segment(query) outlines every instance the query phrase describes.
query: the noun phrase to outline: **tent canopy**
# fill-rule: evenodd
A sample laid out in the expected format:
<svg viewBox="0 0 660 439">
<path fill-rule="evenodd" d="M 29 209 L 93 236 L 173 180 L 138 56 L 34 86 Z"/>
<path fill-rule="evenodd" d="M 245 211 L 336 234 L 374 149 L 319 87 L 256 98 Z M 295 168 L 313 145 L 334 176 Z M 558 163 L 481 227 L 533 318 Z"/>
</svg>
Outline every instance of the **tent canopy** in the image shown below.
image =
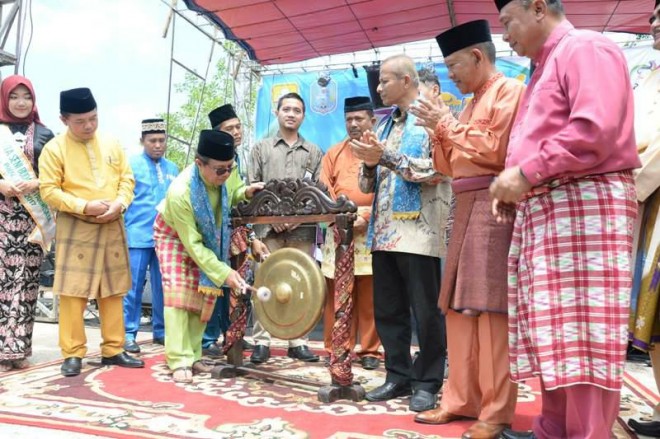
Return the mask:
<svg viewBox="0 0 660 439">
<path fill-rule="evenodd" d="M 492 0 L 230 0 L 184 0 L 189 9 L 202 13 L 222 29 L 226 37 L 237 42 L 246 50 L 250 58 L 263 65 L 291 63 L 317 57 L 370 49 L 432 38 L 453 25 L 477 19 L 489 19 L 493 33 L 501 33 L 502 29 L 498 21 L 497 10 Z M 648 21 L 653 7 L 653 0 L 627 0 L 611 1 L 589 0 L 563 0 L 568 18 L 577 27 L 601 32 L 609 31 L 649 33 Z"/>
</svg>

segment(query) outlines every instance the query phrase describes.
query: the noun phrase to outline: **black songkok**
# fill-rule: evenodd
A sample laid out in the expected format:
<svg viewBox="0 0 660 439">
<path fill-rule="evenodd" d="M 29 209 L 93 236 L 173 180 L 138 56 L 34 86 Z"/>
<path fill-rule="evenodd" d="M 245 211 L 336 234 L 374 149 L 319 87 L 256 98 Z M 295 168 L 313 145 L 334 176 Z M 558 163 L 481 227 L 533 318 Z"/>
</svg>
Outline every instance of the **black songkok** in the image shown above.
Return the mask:
<svg viewBox="0 0 660 439">
<path fill-rule="evenodd" d="M 234 159 L 235 155 L 234 146 L 234 140 L 233 136 L 225 132 L 217 130 L 202 130 L 200 133 L 199 141 L 197 149 L 198 154 L 204 157 L 220 161 L 228 161 Z"/>
<path fill-rule="evenodd" d="M 345 99 L 344 106 L 344 113 L 359 111 L 373 111 L 373 105 L 369 97 L 363 96 L 359 96 L 355 97 L 350 97 Z"/>
<path fill-rule="evenodd" d="M 489 24 L 487 20 L 475 20 L 454 27 L 436 36 L 436 40 L 442 53 L 445 58 L 462 49 L 481 43 L 488 42 L 492 42 Z"/>
<path fill-rule="evenodd" d="M 219 107 L 210 112 L 208 115 L 211 126 L 214 129 L 218 129 L 219 125 L 225 121 L 231 119 L 238 117 L 232 105 L 230 104 L 226 104 Z"/>
<path fill-rule="evenodd" d="M 500 11 L 509 3 L 514 0 L 495 0 L 496 8 L 497 6 L 498 11 Z"/>
<path fill-rule="evenodd" d="M 80 114 L 87 113 L 97 108 L 96 102 L 89 88 L 74 88 L 76 89 L 65 90 L 60 93 L 60 113 L 65 114 L 63 113 Z"/>
<path fill-rule="evenodd" d="M 146 119 L 142 120 L 141 127 L 141 131 L 143 136 L 147 134 L 160 133 L 166 133 L 166 125 L 164 120 L 160 118 L 156 118 L 154 119 Z"/>
</svg>

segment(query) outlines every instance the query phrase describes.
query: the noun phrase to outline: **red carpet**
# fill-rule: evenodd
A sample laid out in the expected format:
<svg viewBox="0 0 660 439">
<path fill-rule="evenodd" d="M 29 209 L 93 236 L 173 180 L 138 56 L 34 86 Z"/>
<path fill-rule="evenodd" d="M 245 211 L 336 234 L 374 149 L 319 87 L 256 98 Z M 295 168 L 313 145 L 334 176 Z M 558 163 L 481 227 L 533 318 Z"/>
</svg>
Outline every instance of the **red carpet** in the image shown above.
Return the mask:
<svg viewBox="0 0 660 439">
<path fill-rule="evenodd" d="M 284 382 L 267 383 L 253 378 L 215 380 L 208 374 L 195 376 L 195 384 L 185 385 L 173 383 L 164 362 L 163 347 L 144 344 L 142 357 L 146 362 L 146 369 L 131 370 L 115 367 L 94 367 L 86 364 L 81 375 L 73 378 L 60 377 L 58 364 L 46 364 L 0 376 L 0 422 L 28 425 L 122 438 L 341 438 L 349 439 L 384 438 L 458 438 L 472 421 L 458 422 L 443 426 L 422 425 L 413 422 L 413 413 L 408 411 L 408 399 L 403 399 L 380 403 L 339 401 L 333 404 L 324 404 L 317 401 L 316 388 L 308 388 Z M 285 351 L 273 349 L 274 357 L 262 369 L 327 383 L 330 375 L 322 363 L 306 364 L 281 356 Z M 657 395 L 629 373 L 622 403 L 622 416 L 639 418 L 657 403 Z M 527 429 L 541 408 L 537 381 L 521 386 L 514 429 Z M 385 370 L 365 371 L 358 365 L 354 368 L 355 378 L 367 391 L 381 384 Z M 614 431 L 618 438 L 636 437 L 627 432 L 622 418 Z M 98 357 L 88 357 L 85 362 L 98 362 Z"/>
</svg>

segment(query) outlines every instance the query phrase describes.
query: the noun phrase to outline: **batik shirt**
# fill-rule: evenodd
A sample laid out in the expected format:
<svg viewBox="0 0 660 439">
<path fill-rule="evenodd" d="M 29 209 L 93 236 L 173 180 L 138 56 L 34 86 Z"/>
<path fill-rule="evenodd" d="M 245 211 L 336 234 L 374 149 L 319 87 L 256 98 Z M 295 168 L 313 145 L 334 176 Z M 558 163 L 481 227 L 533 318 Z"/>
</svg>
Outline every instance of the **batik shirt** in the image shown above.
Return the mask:
<svg viewBox="0 0 660 439">
<path fill-rule="evenodd" d="M 434 169 L 430 153 L 430 143 L 425 144 L 422 158 L 410 158 L 399 152 L 404 131 L 406 114 L 397 111 L 391 131 L 385 142 L 385 150 L 377 168 L 369 169 L 363 165 L 360 170 L 359 187 L 365 193 L 375 192 L 378 172 L 378 194 L 372 211 L 374 232 L 371 251 L 386 251 L 408 253 L 442 258 L 446 253 L 446 246 L 444 240 L 444 230 L 447 218 L 451 196 L 451 189 L 448 179 Z M 421 211 L 417 219 L 394 219 L 392 204 L 394 197 L 394 178 L 388 179 L 389 175 L 394 172 L 411 182 L 421 183 Z M 380 136 L 385 128 L 383 123 L 376 132 Z"/>
</svg>

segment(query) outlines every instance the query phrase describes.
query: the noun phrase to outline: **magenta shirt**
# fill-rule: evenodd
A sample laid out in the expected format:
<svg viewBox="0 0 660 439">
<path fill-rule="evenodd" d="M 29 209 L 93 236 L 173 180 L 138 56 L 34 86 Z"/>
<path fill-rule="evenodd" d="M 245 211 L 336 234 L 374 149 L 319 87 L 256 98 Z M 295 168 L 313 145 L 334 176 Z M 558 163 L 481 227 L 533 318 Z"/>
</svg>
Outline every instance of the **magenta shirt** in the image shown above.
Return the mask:
<svg viewBox="0 0 660 439">
<path fill-rule="evenodd" d="M 538 57 L 533 60 L 536 67 L 524 96 L 511 133 L 506 162 L 507 167 L 518 165 L 533 186 L 560 177 L 577 177 L 633 169 L 640 166 L 634 134 L 633 94 L 625 57 L 616 44 L 601 34 L 591 31 L 575 29 L 569 21 L 564 20 L 551 34 L 544 44 Z"/>
</svg>

